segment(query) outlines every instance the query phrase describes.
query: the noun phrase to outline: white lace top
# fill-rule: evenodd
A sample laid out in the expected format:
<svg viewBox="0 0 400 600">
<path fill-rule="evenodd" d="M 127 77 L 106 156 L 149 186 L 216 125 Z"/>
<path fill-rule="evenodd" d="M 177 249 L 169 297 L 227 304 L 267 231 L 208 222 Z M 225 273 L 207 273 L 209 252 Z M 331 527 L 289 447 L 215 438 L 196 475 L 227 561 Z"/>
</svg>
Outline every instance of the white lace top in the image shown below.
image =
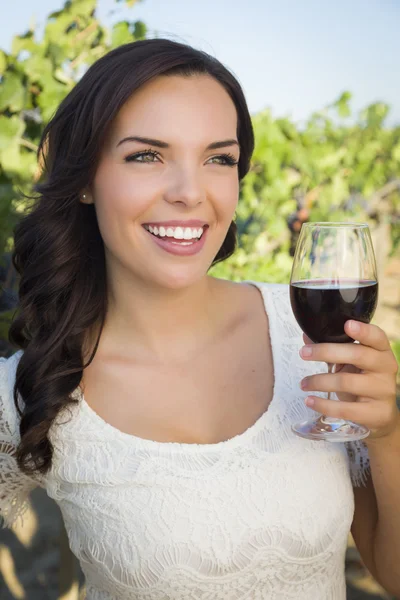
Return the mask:
<svg viewBox="0 0 400 600">
<path fill-rule="evenodd" d="M 325 364 L 304 362 L 297 353 L 303 344 L 300 330 L 290 310 L 287 286 L 249 282 L 261 289 L 269 318 L 275 377 L 273 398 L 266 412 L 245 432 L 225 441 L 212 444 L 160 443 L 123 433 L 104 421 L 87 405 L 78 387 L 74 393 L 81 401 L 66 415 L 59 414 L 50 431 L 54 452 L 52 469 L 43 478 L 34 480 L 18 472 L 13 453 L 19 439 L 18 421 L 12 394 L 16 367 L 22 351 L 0 362 L 0 510 L 8 526 L 24 512 L 26 496 L 35 485 L 42 485 L 61 508 L 72 550 L 79 559 L 86 578 L 87 600 L 345 600 L 344 560 L 348 536 L 354 512 L 353 485 L 363 484 L 369 467 L 366 445 L 361 442 L 346 444 L 303 440 L 291 432 L 291 423 L 316 414 L 304 405 L 305 393 L 300 390 L 299 382 L 305 375 L 326 370 Z"/>
</svg>

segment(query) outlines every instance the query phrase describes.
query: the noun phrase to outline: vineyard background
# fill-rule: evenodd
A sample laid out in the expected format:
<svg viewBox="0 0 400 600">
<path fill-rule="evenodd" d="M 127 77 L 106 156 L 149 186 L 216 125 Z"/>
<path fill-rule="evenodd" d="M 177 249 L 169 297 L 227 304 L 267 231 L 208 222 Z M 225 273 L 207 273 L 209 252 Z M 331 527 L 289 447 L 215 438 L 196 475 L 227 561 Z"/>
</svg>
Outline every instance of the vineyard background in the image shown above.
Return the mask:
<svg viewBox="0 0 400 600">
<path fill-rule="evenodd" d="M 351 117 L 351 93 L 345 90 L 331 104 L 312 114 L 302 128 L 288 118 L 275 118 L 269 109 L 253 115 L 256 145 L 250 171 L 242 183 L 237 216 L 239 247 L 229 260 L 212 268 L 213 275 L 234 280 L 248 279 L 288 283 L 294 247 L 302 223 L 308 221 L 356 221 L 370 223 L 377 255 L 380 284 L 380 303 L 374 321 L 385 329 L 400 361 L 400 126 L 385 126 L 389 108 L 383 101 L 365 107 L 355 119 Z M 73 87 L 86 68 L 107 51 L 129 41 L 147 36 L 146 24 L 138 20 L 120 21 L 109 30 L 96 15 L 96 0 L 69 0 L 62 9 L 49 15 L 42 37 L 38 40 L 33 29 L 14 37 L 11 52 L 0 51 L 0 285 L 0 355 L 8 357 L 16 350 L 9 345 L 7 335 L 10 322 L 18 306 L 18 280 L 10 261 L 13 244 L 12 231 L 20 216 L 29 210 L 29 204 L 20 193 L 30 194 L 33 183 L 43 176 L 35 155 L 41 132 L 60 102 Z M 81 578 L 75 561 L 69 552 L 59 510 L 40 490 L 32 493 L 32 509 L 23 528 L 0 532 L 0 600 L 12 598 L 76 599 Z M 387 598 L 365 571 L 350 539 L 347 564 L 350 598 Z M 136 0 L 127 0 L 134 18 Z"/>
</svg>

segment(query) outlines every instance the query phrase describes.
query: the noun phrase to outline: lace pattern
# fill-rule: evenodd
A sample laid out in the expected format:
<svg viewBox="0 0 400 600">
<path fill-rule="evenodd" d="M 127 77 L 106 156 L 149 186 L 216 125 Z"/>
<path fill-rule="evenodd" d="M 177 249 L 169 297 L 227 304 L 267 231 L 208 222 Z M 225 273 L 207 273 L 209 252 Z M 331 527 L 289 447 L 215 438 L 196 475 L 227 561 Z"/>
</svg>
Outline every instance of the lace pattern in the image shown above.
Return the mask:
<svg viewBox="0 0 400 600">
<path fill-rule="evenodd" d="M 22 523 L 24 514 L 29 506 L 28 495 L 38 484 L 32 479 L 20 472 L 16 463 L 15 452 L 20 440 L 18 415 L 14 404 L 13 391 L 17 361 L 20 353 L 13 355 L 10 359 L 0 358 L 0 513 L 3 527 L 10 527 L 19 519 Z"/>
</svg>

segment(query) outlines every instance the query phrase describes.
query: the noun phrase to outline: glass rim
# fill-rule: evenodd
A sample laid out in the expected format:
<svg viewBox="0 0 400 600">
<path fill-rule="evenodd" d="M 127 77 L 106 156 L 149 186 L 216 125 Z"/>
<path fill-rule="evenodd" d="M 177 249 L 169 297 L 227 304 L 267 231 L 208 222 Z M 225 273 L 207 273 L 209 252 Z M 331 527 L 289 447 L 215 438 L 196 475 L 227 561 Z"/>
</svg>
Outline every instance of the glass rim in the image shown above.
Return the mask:
<svg viewBox="0 0 400 600">
<path fill-rule="evenodd" d="M 330 228 L 328 227 L 335 228 L 361 228 L 359 229 L 365 228 L 369 228 L 368 223 L 363 223 L 341 222 L 308 222 L 302 224 L 302 228 L 305 227 L 311 227 Z"/>
</svg>

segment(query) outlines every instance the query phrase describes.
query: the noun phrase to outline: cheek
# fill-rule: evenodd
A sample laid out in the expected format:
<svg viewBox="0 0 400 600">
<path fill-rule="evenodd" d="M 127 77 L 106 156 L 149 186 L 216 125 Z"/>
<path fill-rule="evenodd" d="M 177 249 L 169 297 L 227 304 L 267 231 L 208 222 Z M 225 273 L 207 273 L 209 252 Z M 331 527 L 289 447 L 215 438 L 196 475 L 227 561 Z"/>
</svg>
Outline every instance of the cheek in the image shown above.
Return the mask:
<svg viewBox="0 0 400 600">
<path fill-rule="evenodd" d="M 104 169 L 97 174 L 93 186 L 93 191 L 96 203 L 96 211 L 99 222 L 105 222 L 109 227 L 113 223 L 117 223 L 121 219 L 136 220 L 151 204 L 155 195 L 154 182 L 149 178 L 144 179 L 138 178 L 133 179 L 125 165 L 119 165 L 111 169 Z"/>
<path fill-rule="evenodd" d="M 233 214 L 237 206 L 239 194 L 239 182 L 236 176 L 228 180 L 226 179 L 217 186 L 215 186 L 214 193 L 214 197 L 218 199 L 217 206 L 221 217 L 224 218 L 230 222 Z"/>
</svg>

